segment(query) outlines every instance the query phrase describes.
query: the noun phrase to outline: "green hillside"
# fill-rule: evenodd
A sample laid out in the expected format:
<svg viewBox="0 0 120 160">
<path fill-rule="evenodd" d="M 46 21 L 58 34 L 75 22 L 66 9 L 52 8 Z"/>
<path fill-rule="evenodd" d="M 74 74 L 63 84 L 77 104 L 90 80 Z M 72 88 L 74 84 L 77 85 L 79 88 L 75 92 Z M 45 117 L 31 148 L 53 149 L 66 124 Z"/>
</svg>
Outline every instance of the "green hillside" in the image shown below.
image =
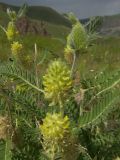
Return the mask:
<svg viewBox="0 0 120 160">
<path fill-rule="evenodd" d="M 42 21 L 46 21 L 54 24 L 63 25 L 69 27 L 71 26 L 71 24 L 64 16 L 60 14 L 56 11 L 53 9 L 49 7 L 41 6 L 29 6 L 27 10 L 27 11 L 26 15 L 31 18 L 34 19 L 40 20 Z M 3 9 L 1 10 L 6 11 L 7 8 L 11 8 L 17 11 L 19 10 L 19 7 L 11 5 L 6 4 L 4 3 L 0 3 L 0 9 Z"/>
<path fill-rule="evenodd" d="M 36 17 L 34 19 L 30 17 L 32 17 L 32 16 L 29 16 L 28 18 L 31 25 L 31 23 L 35 26 L 40 30 L 41 26 L 41 22 L 44 21 L 44 25 L 43 28 L 45 28 L 48 34 L 48 36 L 53 37 L 51 38 L 56 38 L 60 40 L 63 39 L 64 42 L 66 38 L 66 37 L 68 34 L 70 30 L 71 29 L 67 26 L 66 25 L 65 21 L 68 22 L 70 21 L 66 21 L 66 19 L 61 15 L 56 12 L 50 8 L 46 7 L 38 7 L 42 9 L 43 10 L 40 10 L 40 17 L 39 15 L 38 15 L 34 12 L 33 11 L 31 12 L 32 7 L 31 6 L 28 10 L 27 14 L 31 14 L 33 13 L 33 17 Z M 6 10 L 8 8 L 12 8 L 14 10 L 18 11 L 19 9 L 19 7 L 17 7 L 9 5 L 2 3 L 0 3 L 0 24 L 4 26 L 6 26 L 9 20 L 7 15 Z M 49 17 L 50 16 L 53 17 L 52 16 L 53 12 L 54 13 L 55 13 L 54 16 L 55 17 L 56 17 L 56 19 L 54 18 L 52 19 L 48 19 Z M 47 12 L 50 11 L 54 11 L 50 13 L 52 13 L 52 14 L 50 14 Z M 52 23 L 52 20 L 53 20 L 55 20 L 55 22 L 56 23 Z M 38 33 L 38 34 L 41 38 L 41 34 Z M 62 19 L 64 21 L 61 21 L 61 17 Z M 44 12 L 46 13 L 41 13 L 42 12 L 41 11 Z M 41 15 L 42 16 L 44 17 L 42 17 L 40 18 Z M 47 18 L 46 20 L 45 17 L 47 17 Z M 46 38 L 49 39 L 49 37 Z M 34 6 L 33 8 L 35 9 Z M 48 17 L 47 15 L 48 15 L 49 15 Z M 61 31 L 62 29 L 62 33 Z M 60 23 L 62 24 L 59 24 Z"/>
<path fill-rule="evenodd" d="M 69 27 L 70 26 L 70 22 L 60 14 L 54 10 L 48 7 L 40 6 L 33 6 L 29 7 L 27 14 L 29 18 L 30 16 L 31 18 L 45 21 L 56 24 L 64 25 Z"/>
<path fill-rule="evenodd" d="M 64 32 L 64 28 L 65 28 L 65 32 L 71 26 L 71 24 L 68 19 L 65 18 L 63 15 L 61 15 L 61 14 L 54 10 L 55 10 L 49 7 L 45 7 L 45 6 L 30 6 L 28 7 L 27 12 L 26 14 L 28 17 L 31 18 L 32 20 L 44 21 L 47 22 L 47 23 L 52 25 L 52 27 L 50 27 L 50 31 L 51 31 L 51 28 L 52 28 L 52 31 L 54 31 L 54 28 L 55 28 L 55 34 L 56 34 L 56 30 L 62 30 L 58 28 L 61 28 L 61 26 L 65 26 L 65 27 L 63 27 L 63 32 Z M 117 14 L 117 15 L 112 15 L 112 16 L 103 16 L 103 23 L 100 29 L 100 32 L 102 35 L 112 35 L 112 36 L 119 36 L 120 35 L 120 14 Z M 0 3 L 0 12 L 2 12 L 2 13 L 0 13 L 0 21 L 2 16 L 2 20 L 4 17 L 6 17 L 5 14 L 3 11 L 6 11 L 7 8 L 12 8 L 14 10 L 18 11 L 19 10 L 19 7 L 18 6 L 9 5 L 4 3 Z M 86 22 L 88 19 L 84 19 L 80 21 L 83 22 L 83 23 Z M 57 35 L 61 35 L 57 33 Z M 58 27 L 56 27 L 58 25 Z M 65 27 L 67 27 L 67 29 Z M 5 20 L 4 23 L 5 23 Z"/>
<path fill-rule="evenodd" d="M 120 36 L 120 14 L 115 14 L 117 15 L 108 16 L 104 16 L 103 19 L 103 23 L 101 27 L 100 32 L 104 35 Z"/>
</svg>

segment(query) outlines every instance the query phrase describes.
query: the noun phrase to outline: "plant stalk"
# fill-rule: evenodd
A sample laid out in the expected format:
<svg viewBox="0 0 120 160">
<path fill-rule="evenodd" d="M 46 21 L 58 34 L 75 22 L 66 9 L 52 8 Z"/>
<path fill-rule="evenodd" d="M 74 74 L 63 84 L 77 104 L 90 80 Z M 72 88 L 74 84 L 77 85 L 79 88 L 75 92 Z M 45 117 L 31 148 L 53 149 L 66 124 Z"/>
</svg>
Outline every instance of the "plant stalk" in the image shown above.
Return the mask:
<svg viewBox="0 0 120 160">
<path fill-rule="evenodd" d="M 35 75 L 36 81 L 36 85 L 39 89 L 39 80 L 38 76 L 37 63 L 37 58 L 38 52 L 36 42 L 35 44 L 35 56 L 34 60 L 35 68 Z"/>
<path fill-rule="evenodd" d="M 63 103 L 60 96 L 59 95 L 59 100 L 60 112 L 63 117 L 64 117 L 64 108 Z"/>
<path fill-rule="evenodd" d="M 74 54 L 73 61 L 71 71 L 70 77 L 71 76 L 72 77 L 74 71 L 76 58 L 76 53 L 74 51 L 74 53 L 73 56 Z"/>
</svg>

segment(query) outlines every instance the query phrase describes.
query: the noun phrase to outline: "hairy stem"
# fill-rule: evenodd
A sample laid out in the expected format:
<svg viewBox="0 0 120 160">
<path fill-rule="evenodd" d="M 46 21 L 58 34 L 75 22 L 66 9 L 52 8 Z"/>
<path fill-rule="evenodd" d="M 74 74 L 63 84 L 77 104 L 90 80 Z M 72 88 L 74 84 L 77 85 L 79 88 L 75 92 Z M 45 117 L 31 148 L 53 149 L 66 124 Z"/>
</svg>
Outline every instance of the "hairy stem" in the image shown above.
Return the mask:
<svg viewBox="0 0 120 160">
<path fill-rule="evenodd" d="M 44 93 L 44 91 L 31 83 L 22 77 L 18 76 L 17 77 L 22 80 L 27 84 L 38 91 Z"/>
<path fill-rule="evenodd" d="M 60 96 L 58 97 L 59 101 L 58 99 L 60 108 L 60 113 L 61 113 L 63 117 L 64 115 L 64 109 L 63 102 Z"/>
<path fill-rule="evenodd" d="M 37 60 L 38 52 L 37 48 L 37 44 L 35 42 L 35 54 L 34 63 L 35 73 L 35 77 L 36 85 L 39 89 L 39 81 L 38 70 L 37 66 L 38 68 Z M 37 99 L 37 107 L 39 104 L 39 98 L 40 94 L 38 92 Z"/>
<path fill-rule="evenodd" d="M 71 71 L 71 77 L 73 74 L 75 65 L 76 57 L 76 53 L 74 52 L 73 56 L 74 54 L 73 61 Z"/>
</svg>

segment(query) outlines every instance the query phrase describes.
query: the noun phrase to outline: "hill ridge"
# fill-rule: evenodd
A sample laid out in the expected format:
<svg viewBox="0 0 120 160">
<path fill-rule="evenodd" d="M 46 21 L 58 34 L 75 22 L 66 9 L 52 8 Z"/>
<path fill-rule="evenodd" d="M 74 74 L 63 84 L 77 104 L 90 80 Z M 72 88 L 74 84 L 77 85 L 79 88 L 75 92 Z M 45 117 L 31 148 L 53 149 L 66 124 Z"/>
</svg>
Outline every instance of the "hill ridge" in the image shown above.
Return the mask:
<svg viewBox="0 0 120 160">
<path fill-rule="evenodd" d="M 69 20 L 64 17 L 64 16 L 59 13 L 54 9 L 50 7 L 44 6 L 34 6 L 30 5 L 28 8 L 26 15 L 30 18 L 43 21 L 47 21 L 47 22 L 55 24 L 62 25 L 69 27 L 71 26 L 71 24 Z M 5 12 L 8 7 L 14 9 L 16 11 L 18 11 L 20 7 L 20 6 L 5 4 L 7 3 L 1 3 L 0 1 L 0 8 L 4 10 Z"/>
</svg>

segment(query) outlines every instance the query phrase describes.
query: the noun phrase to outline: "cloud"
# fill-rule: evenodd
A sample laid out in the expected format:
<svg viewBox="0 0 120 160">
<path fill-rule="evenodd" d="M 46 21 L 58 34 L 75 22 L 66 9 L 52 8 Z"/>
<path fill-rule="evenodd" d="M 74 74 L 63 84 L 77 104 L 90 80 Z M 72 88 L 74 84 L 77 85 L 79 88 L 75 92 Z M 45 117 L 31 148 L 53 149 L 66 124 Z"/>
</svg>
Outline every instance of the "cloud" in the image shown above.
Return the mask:
<svg viewBox="0 0 120 160">
<path fill-rule="evenodd" d="M 55 9 L 60 12 L 65 13 L 63 12 L 68 12 L 72 11 L 73 12 L 80 18 L 85 18 L 91 16 L 102 15 L 106 15 L 120 13 L 120 0 L 33 0 L 35 1 L 31 0 L 3 0 L 3 2 L 12 3 L 10 4 L 20 5 L 26 2 L 31 5 L 42 5 L 49 6 Z"/>
</svg>

